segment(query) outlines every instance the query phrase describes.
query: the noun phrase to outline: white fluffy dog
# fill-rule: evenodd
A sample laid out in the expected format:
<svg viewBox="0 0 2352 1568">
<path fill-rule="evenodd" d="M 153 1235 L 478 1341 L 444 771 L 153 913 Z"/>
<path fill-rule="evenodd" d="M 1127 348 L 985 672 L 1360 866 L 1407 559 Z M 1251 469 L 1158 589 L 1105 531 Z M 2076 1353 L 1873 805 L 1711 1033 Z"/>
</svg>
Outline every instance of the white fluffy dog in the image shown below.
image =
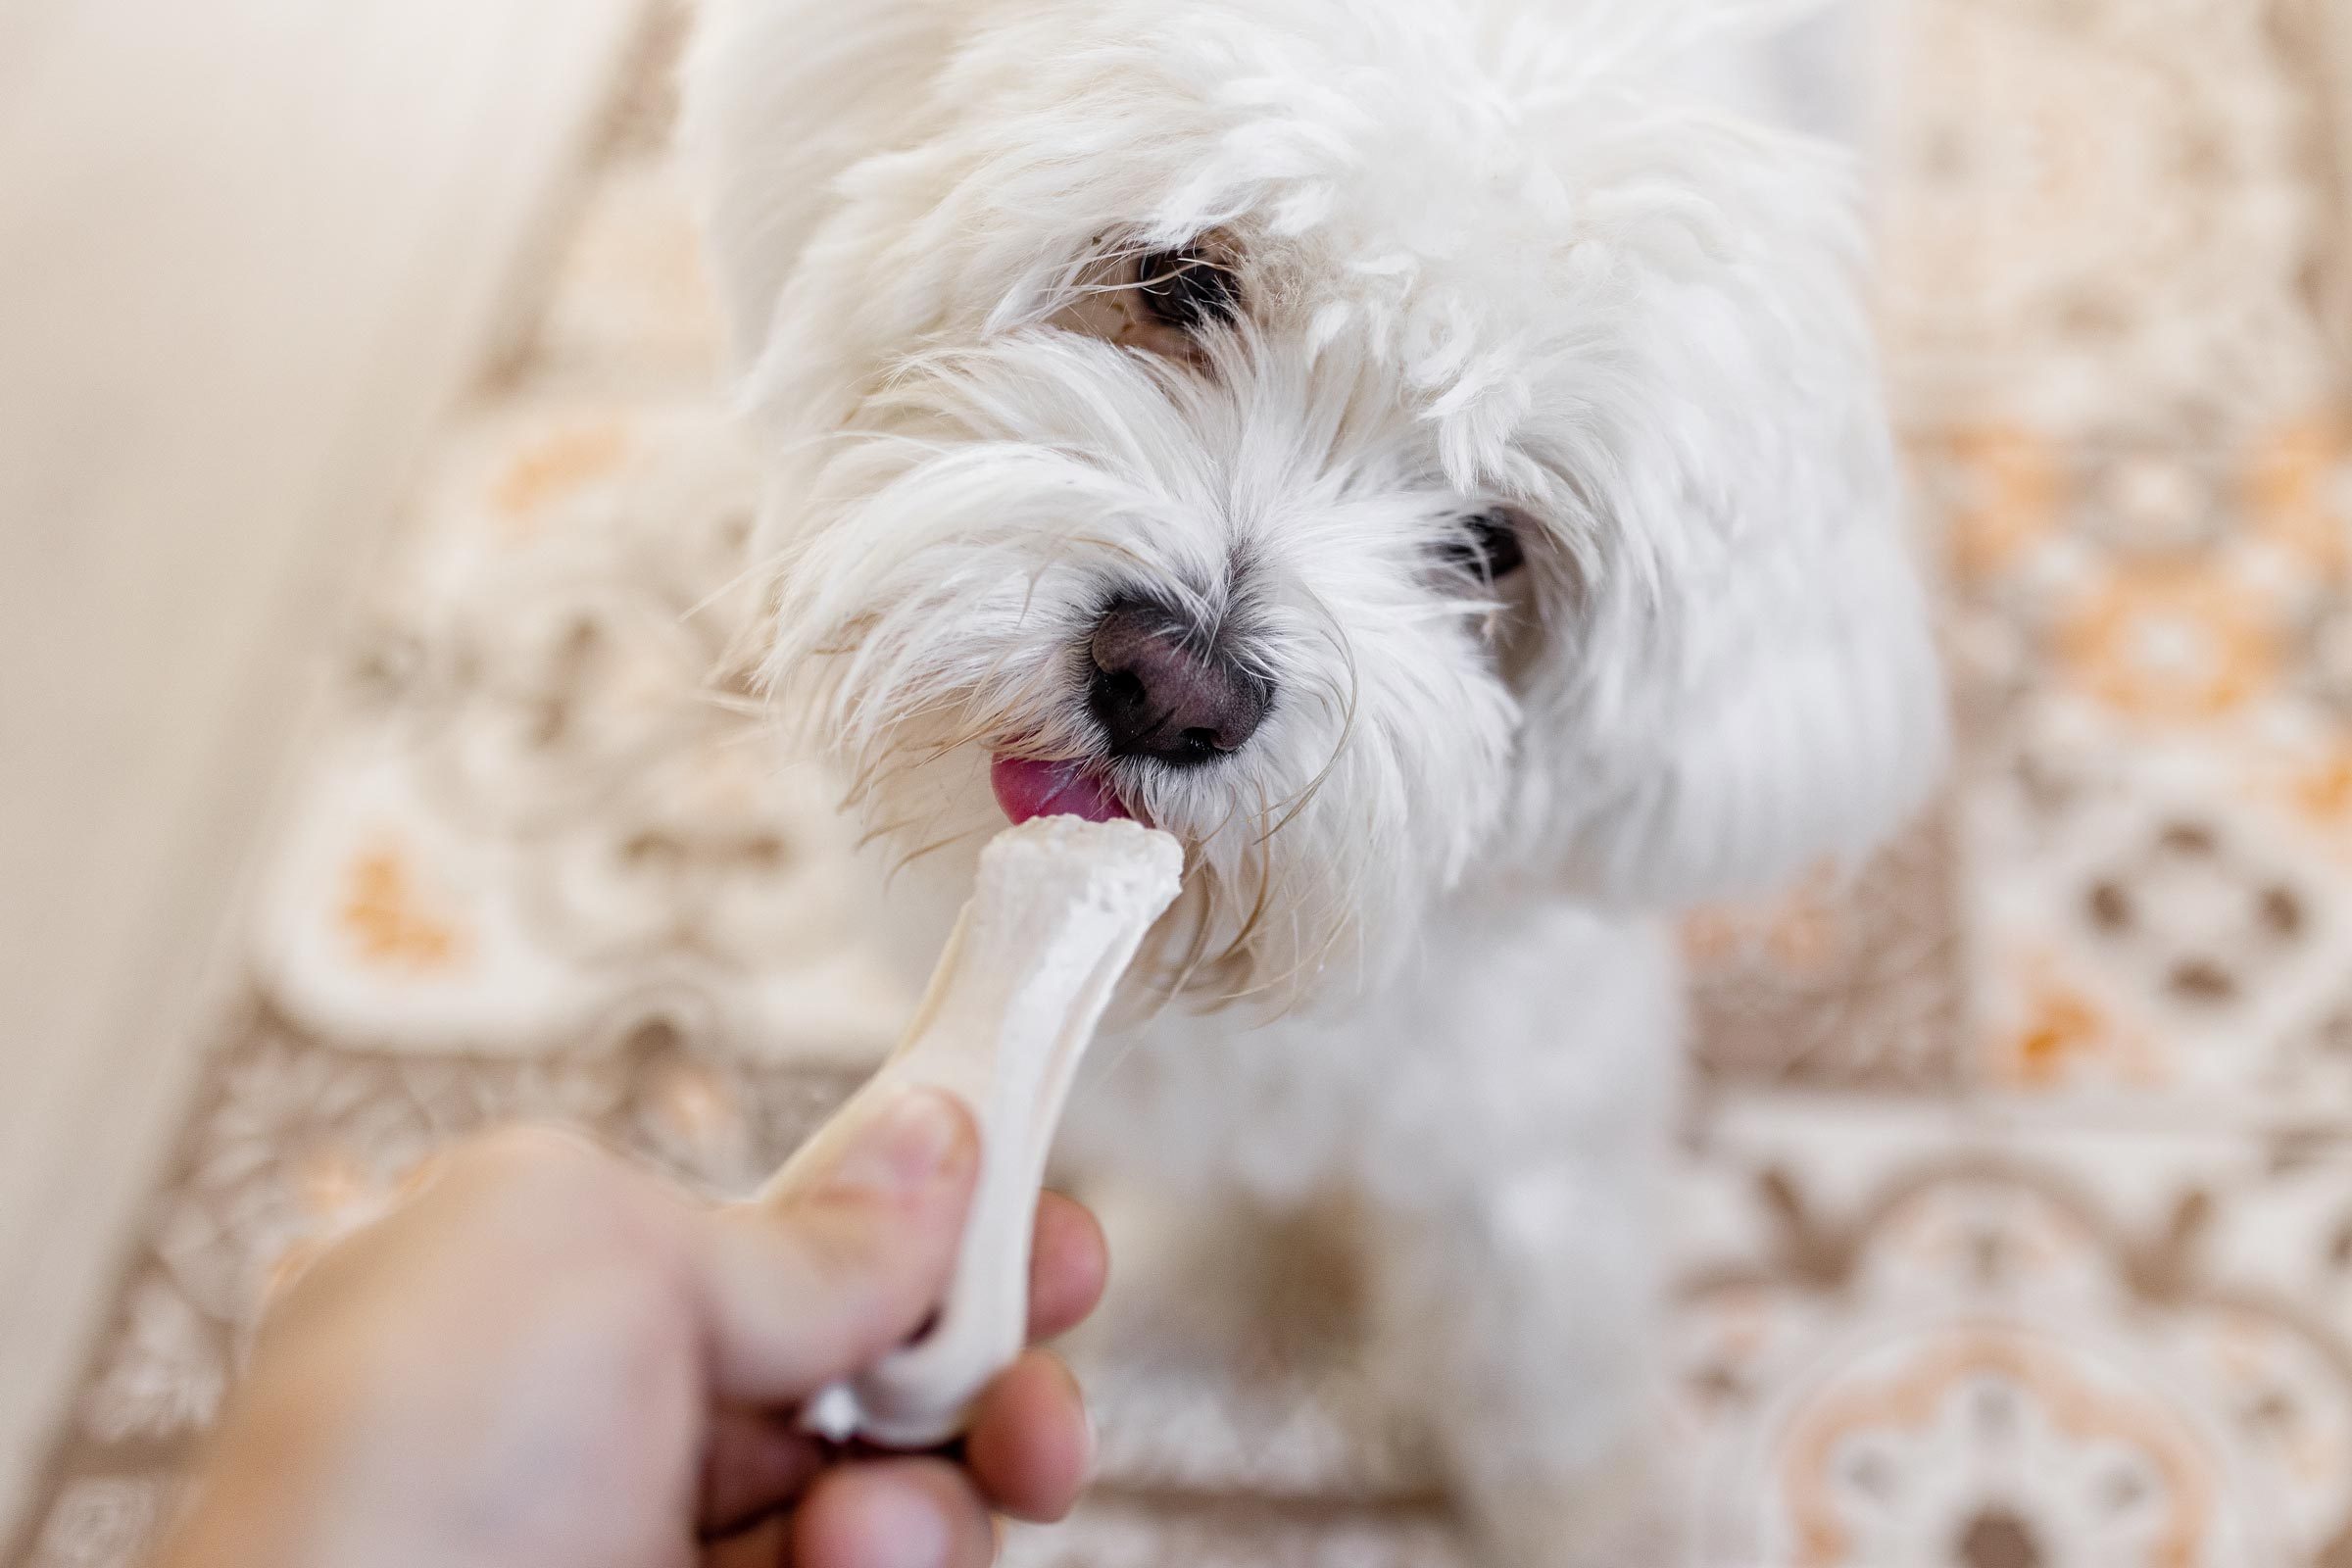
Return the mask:
<svg viewBox="0 0 2352 1568">
<path fill-rule="evenodd" d="M 1906 553 L 1840 157 L 1681 93 L 1690 51 L 1750 7 L 1690 0 L 710 0 L 691 69 L 687 130 L 768 480 L 762 536 L 781 568 L 773 670 L 851 767 L 857 807 L 918 890 L 968 887 L 968 856 L 1012 813 L 1136 814 L 1188 845 L 1189 895 L 1159 933 L 1151 979 L 1172 994 L 1071 1130 L 1075 1150 L 1199 1203 L 1348 1199 L 1370 1218 L 1380 1367 L 1430 1423 L 1487 1562 L 1637 1564 L 1652 1425 L 1662 1195 L 1681 1024 L 1677 966 L 1658 915 L 1867 849 L 1923 801 L 1944 755 L 1943 706 L 1921 590 Z"/>
</svg>

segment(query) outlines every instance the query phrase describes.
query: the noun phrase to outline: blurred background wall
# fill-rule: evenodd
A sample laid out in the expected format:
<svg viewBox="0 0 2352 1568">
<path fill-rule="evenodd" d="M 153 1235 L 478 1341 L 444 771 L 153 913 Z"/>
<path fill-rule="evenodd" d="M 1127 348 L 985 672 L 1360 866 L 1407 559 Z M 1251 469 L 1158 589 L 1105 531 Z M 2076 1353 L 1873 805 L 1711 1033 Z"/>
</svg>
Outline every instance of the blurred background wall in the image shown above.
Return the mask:
<svg viewBox="0 0 2352 1568">
<path fill-rule="evenodd" d="M 746 518 L 746 467 L 713 395 L 712 321 L 664 139 L 680 5 L 556 0 L 20 0 L 0 15 L 0 1385 L 1 1562 L 63 1568 L 127 1563 L 215 1408 L 261 1292 L 289 1245 L 368 1217 L 416 1159 L 484 1122 L 520 1113 L 581 1120 L 712 1191 L 740 1190 L 844 1093 L 905 1004 L 859 951 L 824 780 L 776 758 L 720 659 L 750 607 L 721 594 Z M 2352 1566 L 2352 424 L 2343 391 L 2352 278 L 2352 14 L 2327 0 L 1875 0 L 1791 42 L 1769 89 L 1800 116 L 1853 130 L 1870 171 L 1888 357 L 1953 656 L 1964 756 L 1948 801 L 1861 880 L 1689 922 L 1701 1019 L 1671 1344 L 1707 1568 L 1824 1564 L 2034 1568 Z M 1124 1255 L 1115 1309 L 1079 1349 L 1102 1419 L 1106 1486 L 1068 1533 L 1015 1540 L 1016 1560 L 1096 1567 L 1451 1562 L 1425 1452 L 1358 1385 L 1346 1267 L 1273 1217 L 1225 1283 L 1251 1311 L 1216 1313 L 1149 1255 Z"/>
<path fill-rule="evenodd" d="M 196 1051 L 198 979 L 219 942 L 326 638 L 451 399 L 475 379 L 540 247 L 637 20 L 629 0 L 15 0 L 0 7 L 0 1478 L 14 1479 L 83 1339 L 116 1229 L 169 1147 Z"/>
</svg>

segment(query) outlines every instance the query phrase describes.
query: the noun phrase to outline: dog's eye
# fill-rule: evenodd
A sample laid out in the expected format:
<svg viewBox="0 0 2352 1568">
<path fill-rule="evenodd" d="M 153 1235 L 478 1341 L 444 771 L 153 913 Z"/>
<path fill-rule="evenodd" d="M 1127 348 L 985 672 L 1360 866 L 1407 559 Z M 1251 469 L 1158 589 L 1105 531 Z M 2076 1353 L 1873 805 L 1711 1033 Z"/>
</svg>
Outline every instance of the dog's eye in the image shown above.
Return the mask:
<svg viewBox="0 0 2352 1568">
<path fill-rule="evenodd" d="M 1233 323 L 1241 305 L 1240 283 L 1231 267 L 1197 243 L 1176 248 L 1143 253 L 1136 262 L 1136 287 L 1144 312 L 1157 324 L 1191 335 Z"/>
<path fill-rule="evenodd" d="M 1486 582 L 1499 581 L 1521 570 L 1527 563 L 1517 524 L 1506 512 L 1491 511 L 1466 517 L 1458 524 L 1456 534 L 1442 547 L 1441 554 L 1446 564 L 1471 574 Z"/>
</svg>

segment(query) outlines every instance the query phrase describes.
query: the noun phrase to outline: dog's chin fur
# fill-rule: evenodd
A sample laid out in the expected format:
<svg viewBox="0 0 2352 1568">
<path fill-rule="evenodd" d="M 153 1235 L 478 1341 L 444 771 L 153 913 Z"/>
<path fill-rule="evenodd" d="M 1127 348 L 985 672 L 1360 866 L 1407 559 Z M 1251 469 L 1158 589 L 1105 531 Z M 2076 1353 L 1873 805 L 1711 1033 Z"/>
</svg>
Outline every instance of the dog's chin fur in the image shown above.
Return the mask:
<svg viewBox="0 0 2352 1568">
<path fill-rule="evenodd" d="M 685 128 L 740 357 L 742 398 L 771 472 L 762 539 L 781 593 L 770 674 L 848 767 L 864 824 L 900 861 L 954 864 L 1003 822 L 987 796 L 991 755 L 1079 760 L 1106 771 L 1129 806 L 1193 852 L 1188 899 L 1163 932 L 1152 971 L 1164 987 L 1333 1016 L 1462 1021 L 1516 1048 L 1670 1054 L 1673 1005 L 1580 1000 L 1580 964 L 1648 975 L 1644 914 L 1864 853 L 1920 803 L 1943 760 L 1943 711 L 1922 595 L 1901 536 L 1889 442 L 1863 314 L 1845 169 L 1826 148 L 1729 118 L 1674 90 L 1694 51 L 1724 46 L 1757 6 L 1713 0 L 706 0 Z M 1248 744 L 1204 767 L 1111 757 L 1088 705 L 1088 635 L 1122 595 L 1167 606 L 1243 662 L 1273 702 Z M 1205 256 L 1237 285 L 1239 310 L 1190 332 L 1154 315 L 1133 282 L 1138 257 Z M 1429 1078 L 1405 1054 L 1332 1038 L 1309 1064 L 1334 1104 Z M 1526 1174 L 1536 1152 L 1474 1129 L 1437 1126 L 1465 1194 Z M 1517 523 L 1528 564 L 1499 583 L 1458 566 L 1464 518 L 1499 510 Z M 1170 1114 L 1173 1142 L 1219 1149 L 1246 1167 L 1259 1119 L 1206 1105 Z M 1485 1039 L 1469 1055 L 1504 1081 L 1454 1094 L 1466 1105 L 1544 1079 Z M 1524 1488 L 1469 1486 L 1499 1516 L 1522 1491 L 1574 1493 L 1538 1474 Z M 1588 1043 L 1579 1017 L 1600 1007 L 1639 1038 Z"/>
</svg>

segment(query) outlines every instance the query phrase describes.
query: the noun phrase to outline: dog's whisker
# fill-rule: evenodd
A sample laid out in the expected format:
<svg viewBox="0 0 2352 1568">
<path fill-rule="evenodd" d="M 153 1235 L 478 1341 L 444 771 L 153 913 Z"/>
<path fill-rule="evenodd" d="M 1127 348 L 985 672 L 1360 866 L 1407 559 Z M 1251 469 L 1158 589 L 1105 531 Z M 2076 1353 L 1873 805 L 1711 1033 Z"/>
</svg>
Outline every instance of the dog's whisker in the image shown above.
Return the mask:
<svg viewBox="0 0 2352 1568">
<path fill-rule="evenodd" d="M 995 830 L 990 828 L 969 828 L 930 842 L 908 852 L 898 858 L 889 868 L 888 877 L 894 880 L 907 868 L 928 858 L 964 843 L 989 836 Z"/>
<path fill-rule="evenodd" d="M 1333 626 L 1330 635 L 1349 679 L 1347 697 L 1340 705 L 1341 728 L 1322 766 L 1291 799 L 1274 808 L 1284 811 L 1280 821 L 1271 821 L 1261 836 L 1261 844 L 1291 826 L 1320 793 L 1339 766 L 1353 734 L 1361 692 L 1360 671 L 1351 643 Z"/>
<path fill-rule="evenodd" d="M 1275 1012 L 1280 1017 L 1296 1007 L 1302 1002 L 1305 977 L 1322 972 L 1340 944 L 1347 940 L 1350 928 L 1348 923 L 1335 924 L 1319 950 L 1310 955 L 1303 953 L 1287 971 L 1245 988 L 1226 993 L 1220 1000 L 1226 1004 L 1235 1004 L 1270 995 L 1286 987 L 1292 990 L 1291 1001 Z"/>
<path fill-rule="evenodd" d="M 1272 897 L 1273 873 L 1273 858 L 1264 852 L 1265 839 L 1258 840 L 1257 852 L 1251 857 L 1257 869 L 1255 890 L 1250 906 L 1228 944 L 1229 951 L 1235 953 L 1250 952 L 1251 940 L 1267 910 Z"/>
<path fill-rule="evenodd" d="M 769 702 L 718 687 L 705 687 L 698 690 L 696 697 L 698 706 L 737 717 L 755 719 L 767 718 L 772 712 L 772 706 Z"/>
</svg>

